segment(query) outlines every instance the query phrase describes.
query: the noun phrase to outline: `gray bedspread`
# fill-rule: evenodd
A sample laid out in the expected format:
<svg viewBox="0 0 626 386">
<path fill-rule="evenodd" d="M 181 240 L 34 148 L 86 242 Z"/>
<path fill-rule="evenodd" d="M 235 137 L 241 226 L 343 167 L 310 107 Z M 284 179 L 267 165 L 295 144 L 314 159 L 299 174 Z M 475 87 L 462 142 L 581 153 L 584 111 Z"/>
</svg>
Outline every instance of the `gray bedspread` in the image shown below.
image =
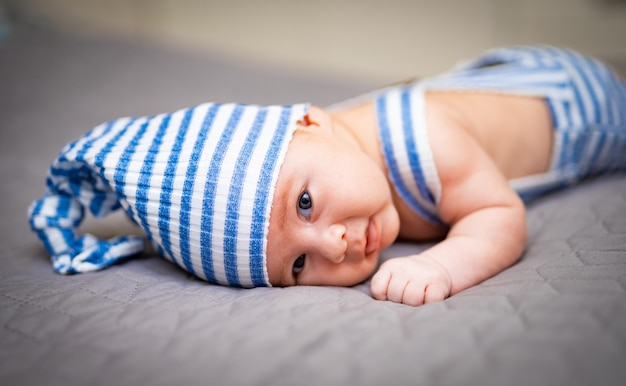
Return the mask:
<svg viewBox="0 0 626 386">
<path fill-rule="evenodd" d="M 64 144 L 106 119 L 168 111 L 206 101 L 236 101 L 265 104 L 309 101 L 323 106 L 377 86 L 250 65 L 239 61 L 119 41 L 74 38 L 31 29 L 20 29 L 0 44 L 0 240 L 0 385 L 552 385 L 624 385 L 626 378 L 626 175 L 607 176 L 582 184 L 574 190 L 557 193 L 531 205 L 528 210 L 529 244 L 521 262 L 498 275 L 443 302 L 416 308 L 371 299 L 367 283 L 353 288 L 309 287 L 241 290 L 211 285 L 193 278 L 161 258 L 146 256 L 91 275 L 63 276 L 54 273 L 42 245 L 27 228 L 26 206 L 43 192 L 46 168 Z M 130 226 L 115 217 L 107 222 L 86 224 L 105 236 Z M 386 251 L 384 258 L 425 247 L 398 244 Z"/>
</svg>

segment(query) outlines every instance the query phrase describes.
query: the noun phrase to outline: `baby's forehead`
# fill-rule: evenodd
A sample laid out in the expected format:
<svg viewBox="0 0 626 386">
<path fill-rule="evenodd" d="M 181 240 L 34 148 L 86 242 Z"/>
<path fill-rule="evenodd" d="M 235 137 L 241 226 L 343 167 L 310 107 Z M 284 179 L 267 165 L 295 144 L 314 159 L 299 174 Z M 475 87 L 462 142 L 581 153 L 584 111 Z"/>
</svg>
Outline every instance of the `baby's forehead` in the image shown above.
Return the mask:
<svg viewBox="0 0 626 386">
<path fill-rule="evenodd" d="M 295 160 L 300 158 L 303 154 L 303 150 L 308 150 L 317 144 L 316 143 L 315 134 L 308 129 L 299 127 L 294 131 L 287 148 L 287 151 L 281 167 L 281 173 L 284 168 Z"/>
<path fill-rule="evenodd" d="M 295 141 L 301 142 L 304 141 L 313 140 L 315 136 L 314 134 L 315 134 L 313 130 L 309 128 L 299 126 L 294 130 L 290 146 Z"/>
</svg>

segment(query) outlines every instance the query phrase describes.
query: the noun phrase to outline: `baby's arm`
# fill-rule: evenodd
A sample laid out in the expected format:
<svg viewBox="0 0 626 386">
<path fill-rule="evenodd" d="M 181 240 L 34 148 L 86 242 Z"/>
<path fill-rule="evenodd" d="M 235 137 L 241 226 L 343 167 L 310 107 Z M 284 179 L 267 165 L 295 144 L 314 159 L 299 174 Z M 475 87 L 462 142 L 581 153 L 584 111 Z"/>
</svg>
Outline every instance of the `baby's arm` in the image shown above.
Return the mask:
<svg viewBox="0 0 626 386">
<path fill-rule="evenodd" d="M 383 299 L 414 305 L 440 300 L 478 283 L 498 273 L 518 260 L 522 253 L 526 242 L 526 232 L 524 207 L 518 196 L 509 186 L 505 178 L 488 155 L 475 139 L 463 128 L 454 124 L 438 122 L 437 129 L 429 131 L 431 145 L 442 186 L 442 195 L 439 208 L 441 218 L 452 226 L 443 241 L 420 254 L 386 261 L 371 280 L 371 293 L 377 299 Z"/>
</svg>

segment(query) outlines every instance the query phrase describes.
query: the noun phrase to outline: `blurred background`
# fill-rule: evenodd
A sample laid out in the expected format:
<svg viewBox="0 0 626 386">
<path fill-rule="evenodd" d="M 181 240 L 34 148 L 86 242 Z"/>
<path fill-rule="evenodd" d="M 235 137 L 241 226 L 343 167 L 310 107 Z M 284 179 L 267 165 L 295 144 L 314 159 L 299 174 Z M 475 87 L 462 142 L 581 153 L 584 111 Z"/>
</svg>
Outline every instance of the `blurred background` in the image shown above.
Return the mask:
<svg viewBox="0 0 626 386">
<path fill-rule="evenodd" d="M 0 0 L 0 35 L 6 34 L 12 22 L 24 22 L 80 35 L 118 37 L 175 46 L 179 49 L 216 54 L 293 71 L 323 74 L 376 84 L 396 81 L 417 75 L 426 76 L 446 70 L 461 59 L 468 58 L 487 48 L 506 44 L 529 43 L 545 43 L 570 47 L 620 65 L 626 64 L 626 0 L 309 0 L 265 0 Z"/>
</svg>

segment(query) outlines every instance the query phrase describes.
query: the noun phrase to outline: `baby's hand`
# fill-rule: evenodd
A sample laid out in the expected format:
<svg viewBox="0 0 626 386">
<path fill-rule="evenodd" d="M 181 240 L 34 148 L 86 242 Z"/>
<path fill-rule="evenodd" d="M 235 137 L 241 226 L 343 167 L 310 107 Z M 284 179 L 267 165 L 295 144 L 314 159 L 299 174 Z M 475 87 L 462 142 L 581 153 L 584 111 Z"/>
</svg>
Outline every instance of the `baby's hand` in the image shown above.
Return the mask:
<svg viewBox="0 0 626 386">
<path fill-rule="evenodd" d="M 380 300 L 388 300 L 399 303 L 415 306 L 431 302 L 440 301 L 449 296 L 451 289 L 451 279 L 449 273 L 438 263 L 424 256 L 416 255 L 407 257 L 393 258 L 383 263 L 371 280 L 371 293 L 374 298 Z"/>
</svg>

